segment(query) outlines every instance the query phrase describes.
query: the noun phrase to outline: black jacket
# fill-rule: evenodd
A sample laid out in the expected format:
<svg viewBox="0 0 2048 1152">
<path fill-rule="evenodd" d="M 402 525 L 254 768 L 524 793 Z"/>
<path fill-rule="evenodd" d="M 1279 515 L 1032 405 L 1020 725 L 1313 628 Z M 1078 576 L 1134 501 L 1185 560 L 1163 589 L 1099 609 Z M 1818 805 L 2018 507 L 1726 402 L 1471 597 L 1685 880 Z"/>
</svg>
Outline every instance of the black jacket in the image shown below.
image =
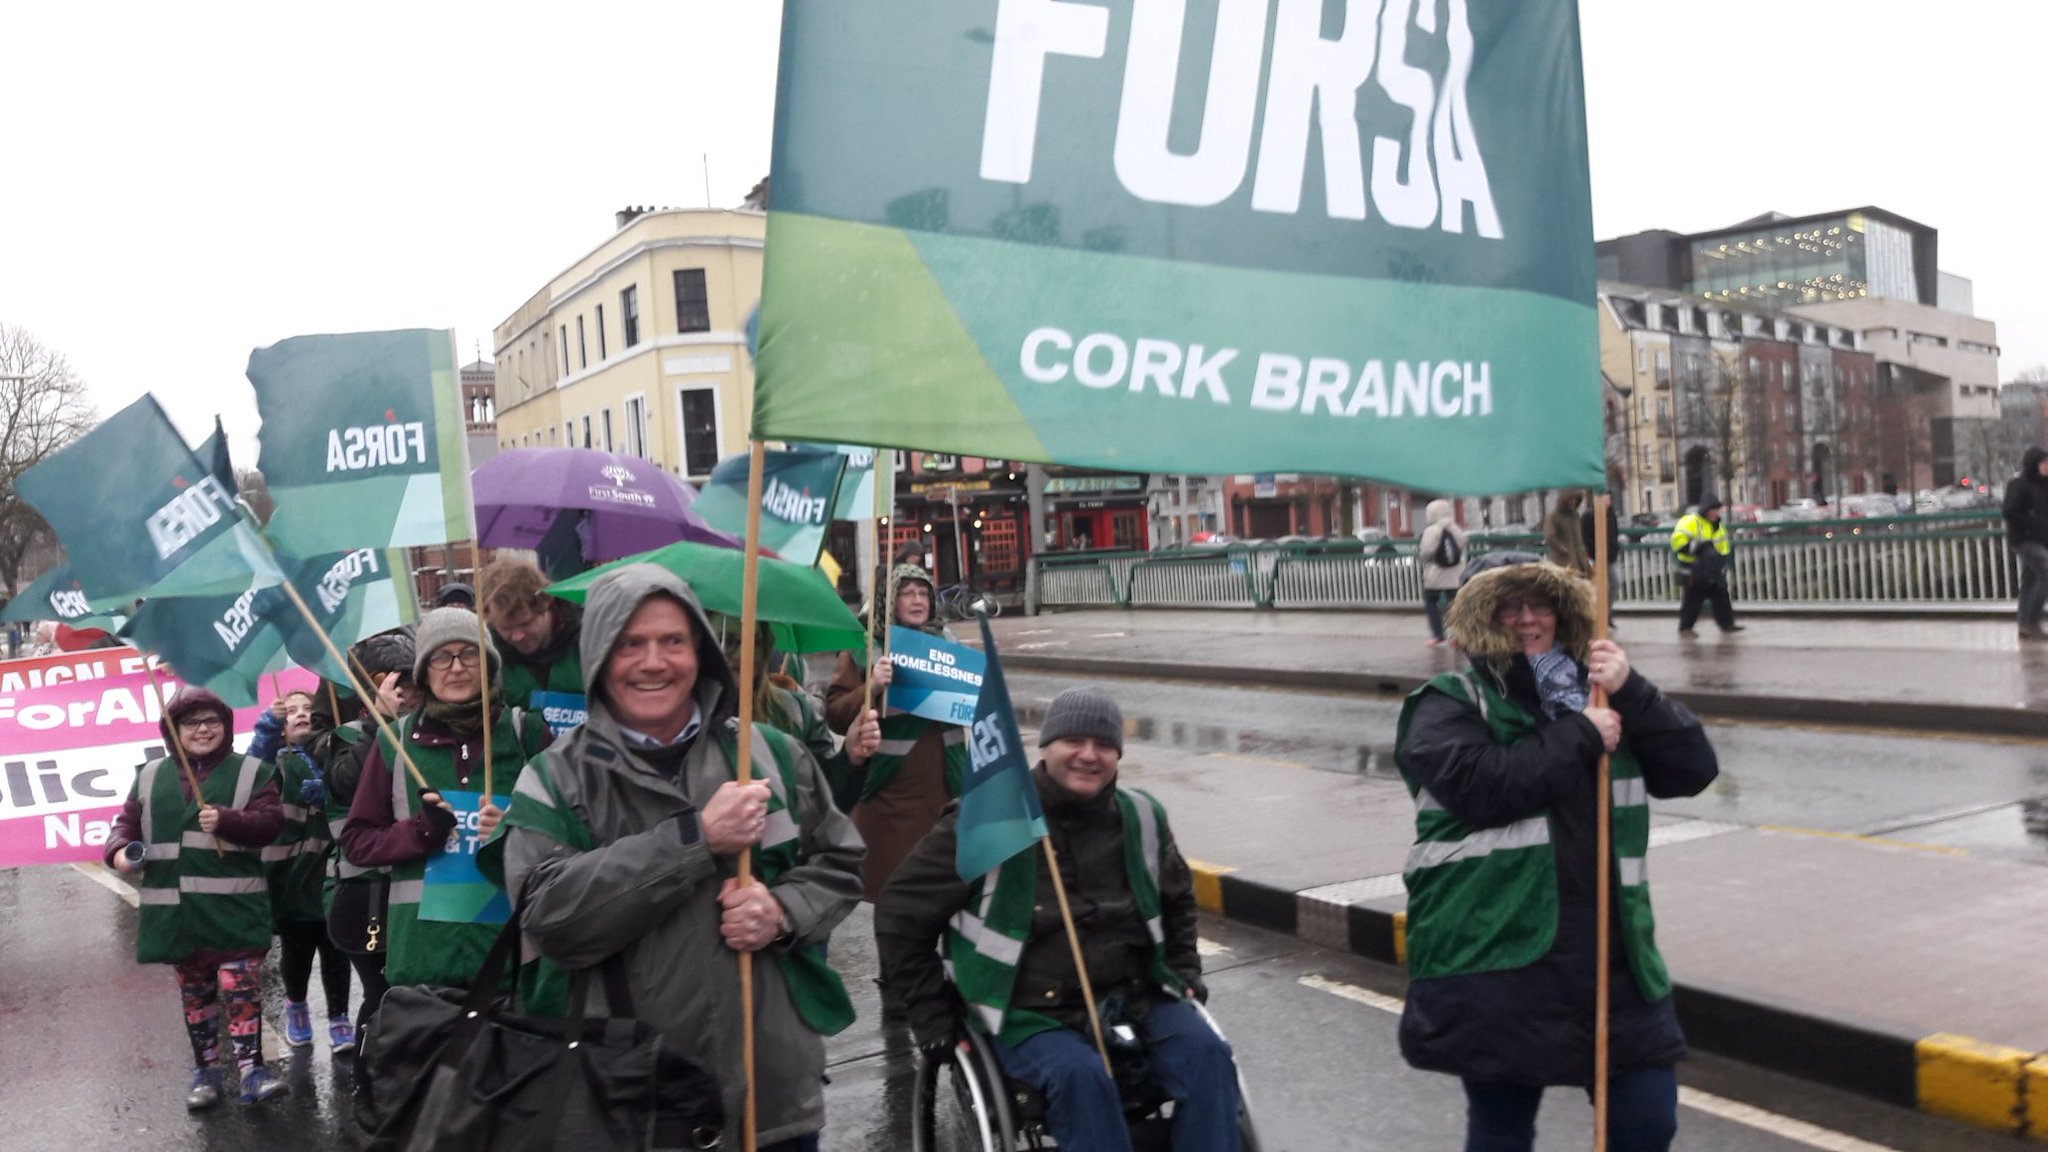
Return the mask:
<svg viewBox="0 0 2048 1152">
<path fill-rule="evenodd" d="M 1501 826 L 1548 810 L 1558 866 L 1560 921 L 1551 952 L 1524 968 L 1417 980 L 1411 984 L 1400 1028 L 1401 1051 L 1412 1066 L 1464 1076 L 1529 1084 L 1590 1084 L 1596 971 L 1597 766 L 1602 746 L 1592 723 L 1576 712 L 1545 721 L 1527 659 L 1516 655 L 1505 680 L 1506 694 L 1540 720 L 1538 729 L 1511 747 L 1499 747 L 1477 710 L 1440 693 L 1429 692 L 1417 703 L 1404 744 L 1405 763 L 1413 778 L 1460 820 L 1479 827 Z M 1610 704 L 1621 715 L 1624 743 L 1637 757 L 1649 796 L 1663 798 L 1697 795 L 1717 776 L 1717 758 L 1696 716 L 1634 672 Z M 1687 1053 L 1670 998 L 1647 1002 L 1637 988 L 1617 929 L 1610 952 L 1610 1045 L 1612 1074 L 1673 1064 Z"/>
<path fill-rule="evenodd" d="M 1614 503 L 1611 499 L 1607 506 L 1605 521 L 1607 545 L 1606 559 L 1609 566 L 1620 562 L 1620 540 L 1618 516 Z M 1589 561 L 1596 555 L 1595 513 L 1590 503 L 1580 513 L 1580 529 L 1584 547 Z"/>
<path fill-rule="evenodd" d="M 1115 992 L 1134 993 L 1145 983 L 1151 941 L 1130 891 L 1123 853 L 1122 819 L 1111 788 L 1083 801 L 1051 781 L 1042 763 L 1032 770 L 1097 1001 Z M 957 1030 L 964 1008 L 943 974 L 941 950 L 947 921 L 968 904 L 970 888 L 955 871 L 957 802 L 949 808 L 890 879 L 875 907 L 875 929 L 884 985 L 904 1006 L 919 1044 L 942 1043 Z M 1030 934 L 1018 964 L 1012 1003 L 1049 1016 L 1079 1031 L 1089 1027 L 1070 945 L 1066 938 L 1043 849 L 1036 846 L 1038 896 Z M 1162 827 L 1164 866 L 1159 880 L 1167 966 L 1204 997 L 1197 943 L 1197 914 L 1191 874 L 1167 827 Z"/>
<path fill-rule="evenodd" d="M 2019 473 L 2006 484 L 2002 512 L 2007 527 L 2008 541 L 2013 544 L 2035 544 L 2048 545 L 2048 479 L 2039 475 L 2039 464 L 2048 454 L 2038 447 L 2025 452 Z"/>
</svg>

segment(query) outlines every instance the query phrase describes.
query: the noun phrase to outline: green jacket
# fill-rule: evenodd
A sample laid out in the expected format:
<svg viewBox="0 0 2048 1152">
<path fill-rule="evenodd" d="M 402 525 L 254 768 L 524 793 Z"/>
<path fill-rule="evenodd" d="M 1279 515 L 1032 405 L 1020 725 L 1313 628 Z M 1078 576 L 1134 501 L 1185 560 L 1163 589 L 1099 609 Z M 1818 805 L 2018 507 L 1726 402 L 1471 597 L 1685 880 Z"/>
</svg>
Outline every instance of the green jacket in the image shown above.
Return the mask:
<svg viewBox="0 0 2048 1152">
<path fill-rule="evenodd" d="M 277 840 L 262 850 L 274 921 L 279 925 L 299 921 L 317 921 L 325 918 L 325 893 L 328 857 L 333 841 L 325 808 L 307 805 L 303 790 L 313 777 L 312 763 L 301 750 L 287 746 L 279 750 L 277 768 L 285 826 Z"/>
</svg>

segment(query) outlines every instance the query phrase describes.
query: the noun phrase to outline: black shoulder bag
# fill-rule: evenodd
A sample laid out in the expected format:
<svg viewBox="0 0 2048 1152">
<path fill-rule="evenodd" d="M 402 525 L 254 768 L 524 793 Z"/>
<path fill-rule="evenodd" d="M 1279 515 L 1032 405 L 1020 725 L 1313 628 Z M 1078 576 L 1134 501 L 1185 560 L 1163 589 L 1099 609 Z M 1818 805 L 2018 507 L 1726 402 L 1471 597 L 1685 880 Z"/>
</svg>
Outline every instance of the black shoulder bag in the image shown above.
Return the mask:
<svg viewBox="0 0 2048 1152">
<path fill-rule="evenodd" d="M 374 1100 L 391 1104 L 378 1110 L 373 1152 L 583 1152 L 718 1148 L 724 1121 L 716 1078 L 665 1045 L 659 1032 L 635 1019 L 623 959 L 615 955 L 596 968 L 574 971 L 564 1019 L 521 1014 L 503 987 L 520 942 L 517 913 L 499 936 L 470 991 L 421 985 L 392 988 L 383 1001 L 367 1050 Z M 587 1016 L 592 978 L 603 980 L 608 1016 Z"/>
</svg>

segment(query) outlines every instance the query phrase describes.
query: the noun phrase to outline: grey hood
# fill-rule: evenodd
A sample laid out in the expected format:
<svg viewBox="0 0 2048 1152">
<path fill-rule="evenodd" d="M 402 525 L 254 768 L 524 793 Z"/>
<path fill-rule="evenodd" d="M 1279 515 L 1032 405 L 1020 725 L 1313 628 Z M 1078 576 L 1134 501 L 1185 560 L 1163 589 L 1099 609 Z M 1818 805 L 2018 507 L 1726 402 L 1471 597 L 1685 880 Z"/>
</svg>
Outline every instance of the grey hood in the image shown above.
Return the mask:
<svg viewBox="0 0 2048 1152">
<path fill-rule="evenodd" d="M 592 585 L 584 605 L 579 653 L 583 667 L 585 692 L 593 703 L 603 699 L 602 682 L 609 654 L 631 616 L 649 596 L 666 595 L 682 605 L 690 618 L 699 666 L 695 695 L 708 728 L 737 712 L 739 687 L 702 607 L 693 592 L 679 576 L 653 563 L 638 563 L 612 570 Z"/>
</svg>

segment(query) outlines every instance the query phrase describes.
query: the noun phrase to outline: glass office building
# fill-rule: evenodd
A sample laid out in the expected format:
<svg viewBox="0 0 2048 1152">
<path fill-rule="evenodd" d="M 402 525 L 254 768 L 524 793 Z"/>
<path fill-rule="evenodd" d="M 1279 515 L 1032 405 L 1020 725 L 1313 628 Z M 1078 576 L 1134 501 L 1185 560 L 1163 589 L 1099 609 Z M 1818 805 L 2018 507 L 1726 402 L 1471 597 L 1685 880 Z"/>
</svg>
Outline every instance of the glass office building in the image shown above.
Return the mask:
<svg viewBox="0 0 2048 1152">
<path fill-rule="evenodd" d="M 1877 296 L 1932 304 L 1935 290 L 1934 230 L 1872 208 L 1805 218 L 1762 217 L 1727 230 L 1686 237 L 1691 263 L 1690 289 L 1708 298 L 1745 301 L 1773 307 Z"/>
</svg>

